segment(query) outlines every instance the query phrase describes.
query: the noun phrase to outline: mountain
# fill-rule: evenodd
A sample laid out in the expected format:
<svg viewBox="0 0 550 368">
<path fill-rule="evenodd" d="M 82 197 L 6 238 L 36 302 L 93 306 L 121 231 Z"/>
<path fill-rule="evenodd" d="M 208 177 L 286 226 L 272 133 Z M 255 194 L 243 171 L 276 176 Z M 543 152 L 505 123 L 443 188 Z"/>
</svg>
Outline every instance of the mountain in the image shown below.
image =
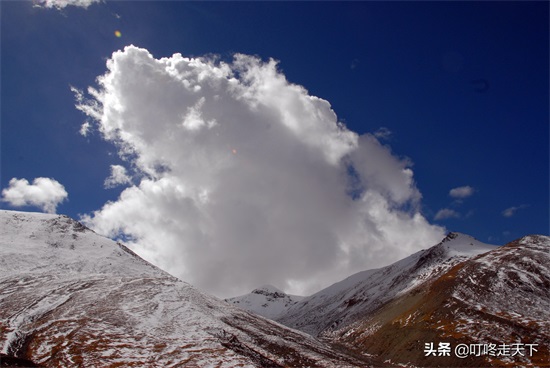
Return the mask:
<svg viewBox="0 0 550 368">
<path fill-rule="evenodd" d="M 365 317 L 378 308 L 398 296 L 408 292 L 426 282 L 430 282 L 457 264 L 473 256 L 496 249 L 496 246 L 485 244 L 467 235 L 458 233 L 450 233 L 440 243 L 426 250 L 420 251 L 391 265 L 379 269 L 369 270 L 357 273 L 310 296 L 305 298 L 288 309 L 286 313 L 277 319 L 281 323 L 301 330 L 315 336 L 322 334 L 327 336 L 331 331 L 339 329 Z"/>
<path fill-rule="evenodd" d="M 265 317 L 271 319 L 275 319 L 280 315 L 284 313 L 292 306 L 304 298 L 300 296 L 289 295 L 271 285 L 266 285 L 252 291 L 252 292 L 241 296 L 225 299 L 228 302 L 232 303 L 241 308 Z"/>
<path fill-rule="evenodd" d="M 550 366 L 550 237 L 533 235 L 521 238 L 504 246 L 457 264 L 439 276 L 410 292 L 402 294 L 361 320 L 332 332 L 332 339 L 361 350 L 384 357 L 395 363 L 423 366 L 530 366 L 535 367 Z M 441 343 L 447 343 L 453 349 L 449 357 L 430 354 L 432 342 L 436 348 Z M 457 356 L 458 345 L 467 348 L 464 358 Z"/>
<path fill-rule="evenodd" d="M 320 366 L 324 367 L 369 366 L 373 362 L 360 355 L 353 357 L 305 334 L 252 314 L 202 292 L 146 262 L 123 245 L 98 235 L 78 222 L 64 216 L 6 211 L 0 211 L 0 347 L 4 363 L 28 359 L 45 367 L 75 366 L 94 367 L 120 366 L 129 367 L 236 367 Z"/>
<path fill-rule="evenodd" d="M 440 243 L 386 267 L 359 273 L 299 301 L 271 286 L 262 287 L 241 298 L 243 304 L 270 311 L 279 321 L 306 332 L 292 329 L 205 294 L 143 260 L 123 245 L 98 235 L 78 222 L 64 216 L 6 211 L 0 211 L 0 366 L 39 366 L 130 367 L 355 367 L 401 365 L 418 366 L 550 366 L 550 237 L 537 235 L 524 237 L 501 247 L 484 244 L 464 234 L 451 233 Z M 463 357 L 459 357 L 457 347 L 466 347 L 470 351 Z"/>
</svg>

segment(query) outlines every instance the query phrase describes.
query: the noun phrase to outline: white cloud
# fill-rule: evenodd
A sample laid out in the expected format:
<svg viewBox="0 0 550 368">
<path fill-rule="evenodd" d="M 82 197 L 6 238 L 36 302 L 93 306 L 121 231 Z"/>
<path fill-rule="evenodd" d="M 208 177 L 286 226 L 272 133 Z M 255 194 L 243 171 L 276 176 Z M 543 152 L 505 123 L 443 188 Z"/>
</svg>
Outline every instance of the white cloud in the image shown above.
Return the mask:
<svg viewBox="0 0 550 368">
<path fill-rule="evenodd" d="M 126 168 L 120 165 L 111 165 L 111 175 L 105 180 L 104 185 L 105 188 L 113 188 L 117 186 L 127 184 L 131 184 L 131 178 L 128 176 Z"/>
<path fill-rule="evenodd" d="M 88 136 L 89 133 L 91 128 L 91 124 L 88 122 L 84 122 L 81 126 L 81 127 L 79 131 L 80 134 L 85 137 Z"/>
<path fill-rule="evenodd" d="M 383 139 L 388 140 L 392 135 L 393 134 L 392 131 L 385 127 L 380 127 L 378 130 L 373 133 L 374 136 L 379 139 Z"/>
<path fill-rule="evenodd" d="M 469 197 L 475 192 L 474 188 L 470 186 L 464 186 L 460 187 L 454 188 L 449 191 L 449 194 L 451 197 L 461 199 Z"/>
<path fill-rule="evenodd" d="M 75 86 L 70 86 L 71 93 L 72 91 L 73 93 L 76 101 L 78 105 L 83 105 L 85 98 L 84 93 L 80 90 L 74 87 Z M 91 130 L 92 126 L 89 121 L 85 121 L 81 126 L 79 132 L 82 136 L 87 137 Z"/>
<path fill-rule="evenodd" d="M 51 8 L 62 9 L 68 6 L 74 6 L 86 8 L 90 6 L 91 4 L 101 2 L 101 0 L 34 0 L 35 5 L 40 7 Z"/>
<path fill-rule="evenodd" d="M 439 210 L 434 217 L 434 220 L 438 221 L 453 218 L 459 218 L 460 214 L 456 211 L 452 209 L 445 208 Z"/>
<path fill-rule="evenodd" d="M 528 205 L 523 204 L 518 206 L 513 206 L 506 209 L 502 211 L 502 215 L 505 217 L 513 217 L 516 213 L 518 210 L 523 209 L 528 207 Z"/>
<path fill-rule="evenodd" d="M 311 95 L 302 87 L 288 82 L 273 60 L 264 62 L 252 56 L 236 55 L 232 63 L 217 62 L 204 58 L 185 58 L 178 54 L 157 60 L 146 50 L 130 46 L 115 53 L 107 63 L 108 71 L 98 79 L 99 88 L 89 88 L 90 100 L 82 99 L 77 107 L 93 119 L 104 139 L 117 145 L 120 155 L 140 172 L 141 181 L 125 189 L 117 200 L 84 217 L 84 221 L 98 232 L 114 237 L 124 234 L 132 239 L 130 246 L 147 259 L 183 279 L 222 297 L 244 293 L 259 285 L 269 283 L 298 294 L 311 293 L 354 272 L 387 264 L 440 241 L 444 234 L 443 228 L 429 224 L 419 211 L 421 195 L 414 183 L 410 162 L 398 158 L 372 135 L 359 136 L 341 124 L 327 101 Z"/>
<path fill-rule="evenodd" d="M 34 179 L 32 185 L 25 179 L 12 178 L 9 183 L 9 187 L 2 190 L 2 200 L 14 207 L 33 206 L 37 207 L 48 213 L 56 213 L 56 207 L 68 197 L 68 194 L 63 186 L 54 179 L 40 177 Z"/>
</svg>

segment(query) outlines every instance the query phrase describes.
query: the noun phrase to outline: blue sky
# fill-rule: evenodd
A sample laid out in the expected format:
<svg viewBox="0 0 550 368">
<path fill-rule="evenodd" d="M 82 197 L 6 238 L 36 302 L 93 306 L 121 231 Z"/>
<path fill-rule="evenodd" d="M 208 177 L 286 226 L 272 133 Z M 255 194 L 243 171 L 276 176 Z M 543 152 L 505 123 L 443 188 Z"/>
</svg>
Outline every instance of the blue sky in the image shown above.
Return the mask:
<svg viewBox="0 0 550 368">
<path fill-rule="evenodd" d="M 231 62 L 234 53 L 254 55 L 267 62 L 270 57 L 279 61 L 278 70 L 290 83 L 303 86 L 309 94 L 328 101 L 341 122 L 358 135 L 374 133 L 396 160 L 407 161 L 421 196 L 420 211 L 428 223 L 469 234 L 482 241 L 500 244 L 531 233 L 549 234 L 549 147 L 548 2 L 235 2 L 125 1 L 94 3 L 87 8 L 68 6 L 62 9 L 35 7 L 32 2 L 1 2 L 1 188 L 9 188 L 11 179 L 51 178 L 62 184 L 69 197 L 57 206 L 57 212 L 78 218 L 99 210 L 109 201 L 116 201 L 127 186 L 104 188 L 111 165 L 125 165 L 116 146 L 97 131 L 85 137 L 78 133 L 87 117 L 75 107 L 75 94 L 70 87 L 83 91 L 89 86 L 97 86 L 96 78 L 106 73 L 106 63 L 113 53 L 131 44 L 148 51 L 156 60 L 179 52 L 185 57 L 216 55 L 222 61 Z M 5 200 L 0 205 L 4 209 L 38 210 L 32 206 L 17 206 Z"/>
</svg>

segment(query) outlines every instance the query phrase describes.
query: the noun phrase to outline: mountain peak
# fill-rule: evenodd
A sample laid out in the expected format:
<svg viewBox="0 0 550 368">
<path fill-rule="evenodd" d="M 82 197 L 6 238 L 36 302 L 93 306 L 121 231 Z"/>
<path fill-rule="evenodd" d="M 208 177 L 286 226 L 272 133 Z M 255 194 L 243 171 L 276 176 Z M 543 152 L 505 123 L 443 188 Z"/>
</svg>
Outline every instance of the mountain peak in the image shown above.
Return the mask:
<svg viewBox="0 0 550 368">
<path fill-rule="evenodd" d="M 446 236 L 440 243 L 446 243 L 467 242 L 475 242 L 480 243 L 476 238 L 470 235 L 464 233 L 458 232 L 449 232 Z"/>
<path fill-rule="evenodd" d="M 524 236 L 517 241 L 521 244 L 533 244 L 540 245 L 548 247 L 550 247 L 550 236 L 540 235 L 534 234 L 532 235 Z"/>
<path fill-rule="evenodd" d="M 449 232 L 445 238 L 433 248 L 443 247 L 447 255 L 452 257 L 455 256 L 465 256 L 469 257 L 488 252 L 496 248 L 498 246 L 484 243 L 471 236 L 463 233 L 455 232 Z"/>
<path fill-rule="evenodd" d="M 273 319 L 285 312 L 304 297 L 289 295 L 277 288 L 271 285 L 265 285 L 255 289 L 251 293 L 236 297 L 225 299 L 229 302 L 238 306 L 243 309 L 271 319 Z"/>
<path fill-rule="evenodd" d="M 466 237 L 476 239 L 471 236 L 470 235 L 458 232 L 449 232 L 446 236 L 442 241 L 443 242 L 449 241 L 460 237 Z"/>
<path fill-rule="evenodd" d="M 283 291 L 271 285 L 267 284 L 255 289 L 251 292 L 253 294 L 272 295 L 279 296 L 279 295 L 282 297 L 286 295 Z"/>
</svg>

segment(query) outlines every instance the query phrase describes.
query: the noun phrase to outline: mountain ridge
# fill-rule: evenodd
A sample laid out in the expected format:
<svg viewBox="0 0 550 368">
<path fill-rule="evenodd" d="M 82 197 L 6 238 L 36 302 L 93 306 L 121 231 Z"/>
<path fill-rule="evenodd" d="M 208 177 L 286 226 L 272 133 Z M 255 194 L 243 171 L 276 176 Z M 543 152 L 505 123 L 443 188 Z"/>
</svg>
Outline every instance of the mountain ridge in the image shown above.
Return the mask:
<svg viewBox="0 0 550 368">
<path fill-rule="evenodd" d="M 364 314 L 374 310 L 400 293 L 405 293 L 434 276 L 443 272 L 455 264 L 477 254 L 490 251 L 496 247 L 478 241 L 472 237 L 461 233 L 451 232 L 439 243 L 427 249 L 419 251 L 390 265 L 377 269 L 361 271 L 306 298 L 289 308 L 285 314 L 278 318 L 279 322 L 307 332 L 315 336 L 350 323 Z"/>
</svg>

